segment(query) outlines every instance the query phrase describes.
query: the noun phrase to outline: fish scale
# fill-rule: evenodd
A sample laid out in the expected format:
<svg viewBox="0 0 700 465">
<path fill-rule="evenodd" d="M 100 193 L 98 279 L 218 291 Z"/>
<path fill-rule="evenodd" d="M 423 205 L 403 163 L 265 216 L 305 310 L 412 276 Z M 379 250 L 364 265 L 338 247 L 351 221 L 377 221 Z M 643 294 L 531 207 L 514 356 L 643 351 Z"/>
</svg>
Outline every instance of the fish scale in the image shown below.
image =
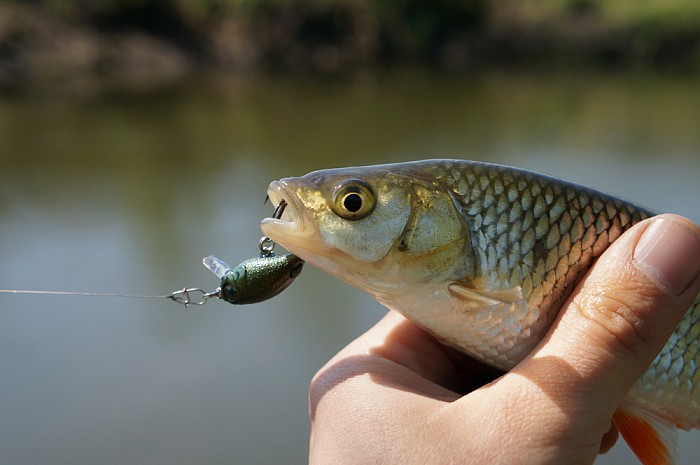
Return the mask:
<svg viewBox="0 0 700 465">
<path fill-rule="evenodd" d="M 700 371 L 697 366 L 700 361 L 700 294 L 661 351 L 633 387 L 629 394 L 640 404 L 655 407 L 662 405 L 665 413 L 672 417 L 679 426 L 687 429 L 700 426 L 700 393 L 697 388 L 700 384 Z"/>
<path fill-rule="evenodd" d="M 458 188 L 451 189 L 467 214 L 467 221 L 475 232 L 472 246 L 477 252 L 477 268 L 495 287 L 506 288 L 520 285 L 531 309 L 536 307 L 547 322 L 539 328 L 548 328 L 556 316 L 556 311 L 564 302 L 583 275 L 612 242 L 637 222 L 654 215 L 651 211 L 594 190 L 558 179 L 506 167 L 471 162 L 467 175 L 457 169 L 450 170 Z M 700 394 L 700 379 L 700 294 L 665 346 L 629 393 L 643 405 L 660 406 L 681 426 L 687 428 L 700 426 Z M 506 213 L 509 228 L 499 227 Z M 508 369 L 512 367 L 497 363 L 502 368 Z M 462 180 L 466 185 L 467 194 L 460 194 L 465 189 Z"/>
<path fill-rule="evenodd" d="M 616 226 L 627 222 L 625 212 L 619 208 L 610 210 L 613 214 L 611 219 L 601 214 L 604 203 L 600 198 L 592 202 L 589 197 L 558 185 L 543 185 L 543 180 L 531 175 L 505 171 L 500 167 L 475 165 L 465 176 L 461 170 L 452 169 L 451 176 L 458 185 L 453 191 L 466 214 L 466 219 L 473 233 L 472 246 L 476 256 L 477 270 L 493 287 L 502 288 L 520 286 L 531 307 L 537 307 L 547 320 L 541 328 L 548 327 L 555 315 L 549 308 L 560 305 L 562 300 L 594 259 L 602 252 L 603 247 L 594 248 L 593 231 L 597 229 L 595 238 L 613 225 L 613 234 L 602 238 L 600 242 L 613 240 L 622 230 Z M 487 356 L 481 357 L 506 369 L 520 360 L 496 361 Z M 465 183 L 469 195 L 460 195 Z M 597 225 L 593 225 L 596 213 L 600 214 Z"/>
<path fill-rule="evenodd" d="M 499 287 L 507 287 L 513 284 L 521 285 L 529 304 L 554 317 L 551 307 L 559 307 L 583 274 L 610 243 L 635 223 L 652 215 L 648 210 L 592 190 L 555 179 L 494 165 L 472 165 L 470 174 L 464 176 L 457 170 L 452 170 L 452 178 L 466 183 L 469 196 L 459 194 L 459 190 L 453 189 L 464 210 L 469 212 L 467 220 L 478 239 L 471 244 L 479 252 L 477 269 L 483 270 L 482 275 Z M 474 206 L 480 204 L 473 199 L 481 199 L 481 208 L 475 211 Z"/>
</svg>

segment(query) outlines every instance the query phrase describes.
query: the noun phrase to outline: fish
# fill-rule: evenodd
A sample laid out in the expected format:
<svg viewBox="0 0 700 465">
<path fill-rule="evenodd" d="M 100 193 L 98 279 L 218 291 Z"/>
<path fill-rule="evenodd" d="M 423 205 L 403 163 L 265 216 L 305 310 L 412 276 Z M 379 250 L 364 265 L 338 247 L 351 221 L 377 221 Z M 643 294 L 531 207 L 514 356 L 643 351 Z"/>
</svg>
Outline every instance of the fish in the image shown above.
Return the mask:
<svg viewBox="0 0 700 465">
<path fill-rule="evenodd" d="M 248 259 L 233 267 L 213 255 L 203 258 L 203 264 L 218 277 L 222 280 L 216 294 L 219 298 L 232 304 L 239 305 L 257 303 L 270 299 L 285 290 L 300 274 L 304 265 L 304 261 L 295 255 L 289 254 L 281 256 L 270 254 Z"/>
<path fill-rule="evenodd" d="M 266 194 L 274 204 L 287 203 L 284 214 L 260 222 L 265 235 L 307 262 L 372 295 L 381 304 L 400 313 L 443 342 L 488 365 L 506 371 L 518 364 L 542 339 L 575 286 L 607 247 L 633 225 L 656 214 L 651 210 L 593 189 L 546 175 L 507 166 L 464 160 L 427 160 L 413 162 L 322 170 L 272 182 Z M 644 465 L 678 463 L 677 428 L 700 428 L 700 294 L 667 343 L 629 392 L 612 420 Z"/>
</svg>

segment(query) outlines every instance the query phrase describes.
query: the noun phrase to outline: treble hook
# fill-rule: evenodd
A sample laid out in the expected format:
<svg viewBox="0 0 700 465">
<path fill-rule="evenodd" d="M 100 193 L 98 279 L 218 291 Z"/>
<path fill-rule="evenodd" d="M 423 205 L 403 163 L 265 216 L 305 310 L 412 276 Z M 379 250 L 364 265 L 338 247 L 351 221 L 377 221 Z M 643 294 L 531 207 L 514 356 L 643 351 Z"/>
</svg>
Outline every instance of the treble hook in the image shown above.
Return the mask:
<svg viewBox="0 0 700 465">
<path fill-rule="evenodd" d="M 203 306 L 208 300 L 208 299 L 213 297 L 220 298 L 221 291 L 219 287 L 214 291 L 208 293 L 199 288 L 185 288 L 175 291 L 166 297 L 185 306 L 186 308 L 192 305 Z"/>
</svg>

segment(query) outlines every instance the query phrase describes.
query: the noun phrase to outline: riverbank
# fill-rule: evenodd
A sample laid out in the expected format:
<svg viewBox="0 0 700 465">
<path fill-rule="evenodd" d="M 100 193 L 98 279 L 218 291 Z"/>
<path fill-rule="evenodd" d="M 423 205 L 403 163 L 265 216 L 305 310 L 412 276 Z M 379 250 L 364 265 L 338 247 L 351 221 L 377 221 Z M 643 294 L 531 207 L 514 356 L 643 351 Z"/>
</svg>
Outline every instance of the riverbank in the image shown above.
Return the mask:
<svg viewBox="0 0 700 465">
<path fill-rule="evenodd" d="M 335 74 L 408 62 L 458 69 L 511 65 L 562 67 L 636 67 L 696 71 L 700 68 L 700 5 L 690 0 L 619 0 L 613 3 L 602 0 L 499 1 L 474 0 L 429 2 L 414 0 L 387 3 L 377 0 L 316 0 L 304 1 L 262 0 L 213 0 L 193 2 L 182 0 L 105 1 L 48 0 L 32 2 L 5 2 L 0 5 L 0 89 L 34 88 L 44 86 L 88 87 L 116 82 L 128 86 L 158 86 L 208 71 L 245 73 L 277 70 Z"/>
</svg>

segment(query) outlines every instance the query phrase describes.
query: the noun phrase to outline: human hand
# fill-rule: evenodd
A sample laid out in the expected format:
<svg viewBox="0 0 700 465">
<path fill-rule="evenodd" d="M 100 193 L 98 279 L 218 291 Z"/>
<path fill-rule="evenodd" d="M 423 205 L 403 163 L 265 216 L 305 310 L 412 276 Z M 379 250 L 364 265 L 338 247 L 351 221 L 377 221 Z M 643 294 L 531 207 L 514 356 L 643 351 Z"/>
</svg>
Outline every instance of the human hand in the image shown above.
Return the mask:
<svg viewBox="0 0 700 465">
<path fill-rule="evenodd" d="M 618 435 L 610 419 L 627 391 L 658 353 L 700 290 L 700 227 L 675 215 L 662 215 L 636 225 L 609 247 L 567 301 L 546 337 L 528 357 L 507 374 L 476 390 L 471 390 L 492 370 L 445 346 L 394 311 L 331 359 L 316 375 L 310 386 L 311 439 L 310 464 L 456 464 L 592 464 L 597 454 L 611 448 Z"/>
</svg>

